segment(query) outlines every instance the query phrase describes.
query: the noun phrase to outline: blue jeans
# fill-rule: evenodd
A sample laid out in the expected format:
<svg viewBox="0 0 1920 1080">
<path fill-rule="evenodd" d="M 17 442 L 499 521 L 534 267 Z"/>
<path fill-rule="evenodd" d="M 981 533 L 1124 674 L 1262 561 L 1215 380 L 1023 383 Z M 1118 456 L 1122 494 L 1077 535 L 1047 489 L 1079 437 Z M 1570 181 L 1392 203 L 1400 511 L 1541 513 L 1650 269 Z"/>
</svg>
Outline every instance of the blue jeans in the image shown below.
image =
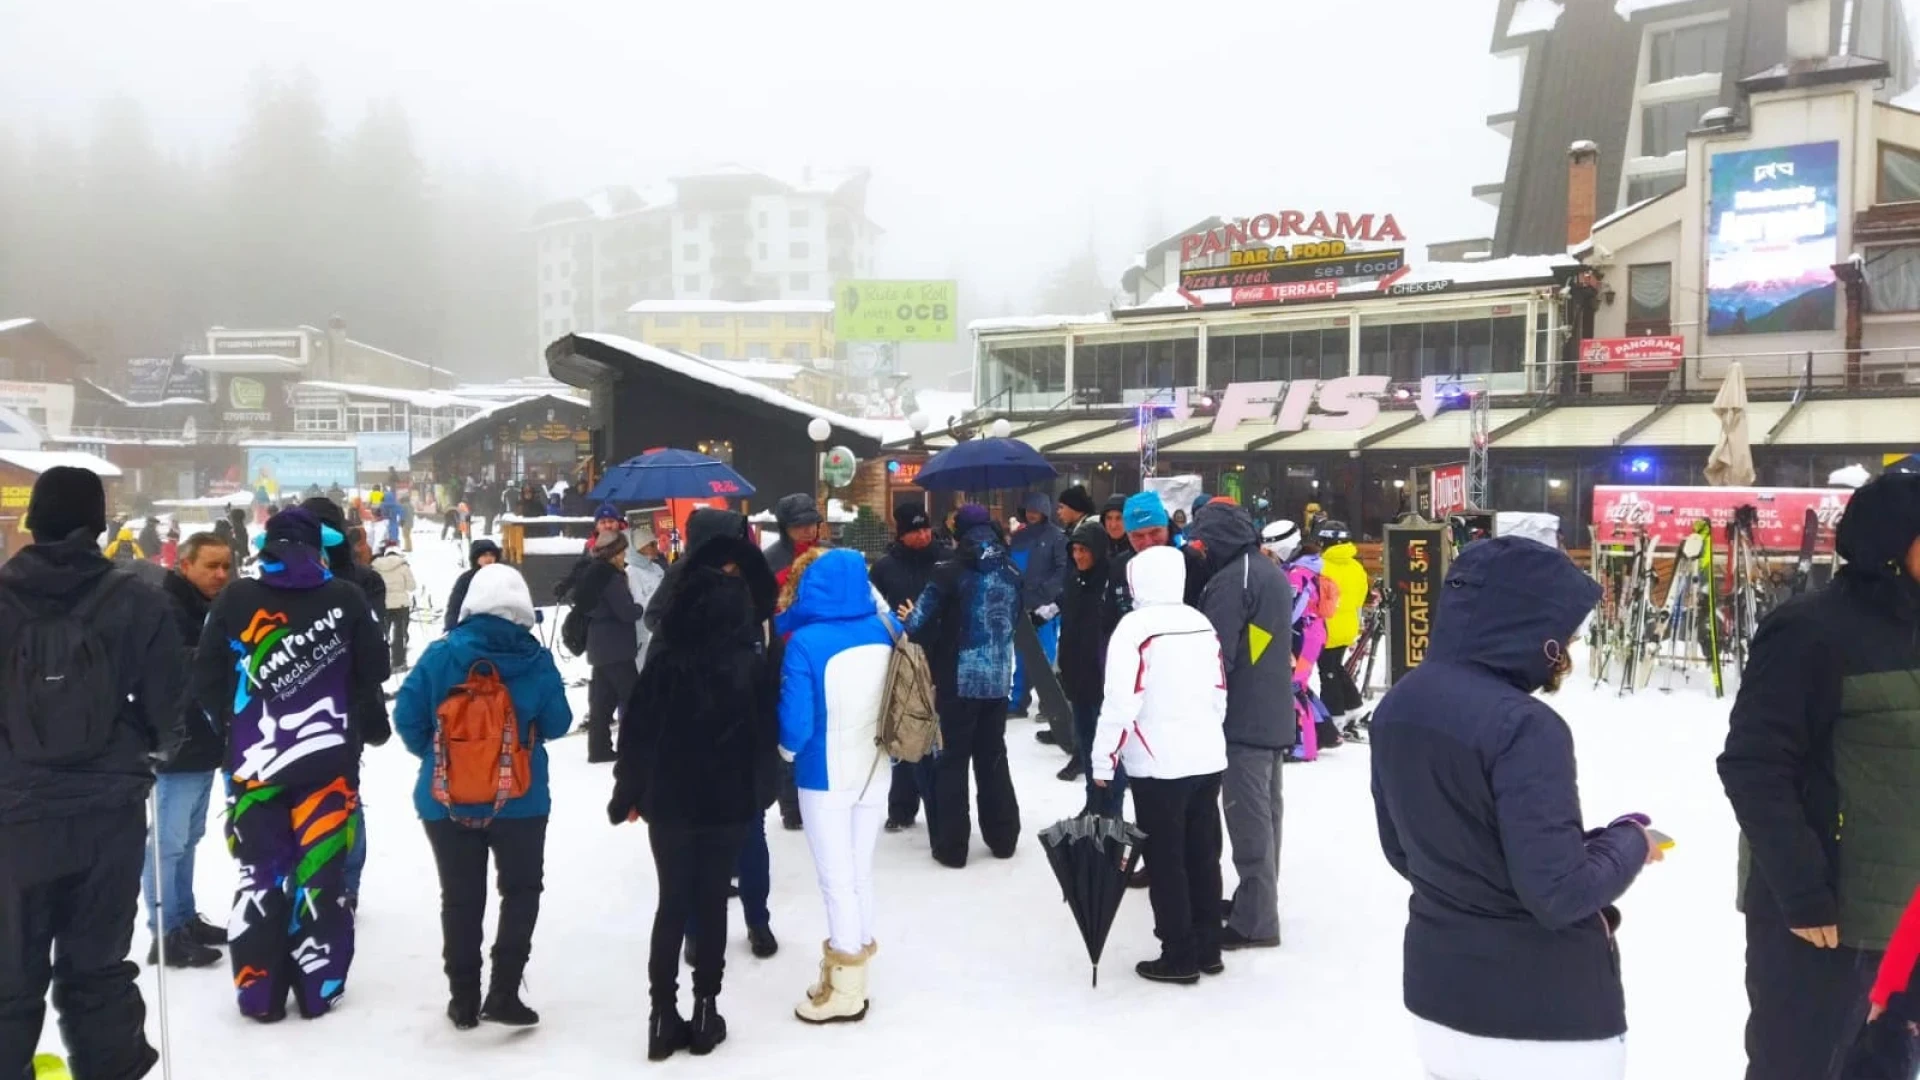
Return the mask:
<svg viewBox="0 0 1920 1080">
<path fill-rule="evenodd" d="M 195 851 L 205 832 L 214 772 L 162 773 L 154 777 L 158 806 L 157 817 L 150 827 L 142 875 L 150 931 L 154 929 L 156 906 L 160 907 L 158 934 L 169 933 L 193 921 L 197 913 L 194 891 Z M 164 889 L 160 904 L 156 905 L 154 841 L 157 835 L 160 849 L 159 859 Z"/>
<path fill-rule="evenodd" d="M 344 890 L 347 897 L 357 897 L 360 891 L 360 886 L 367 859 L 365 804 L 364 800 L 360 802 L 353 844 L 348 850 L 344 866 Z"/>
<path fill-rule="evenodd" d="M 770 870 L 770 850 L 768 845 L 764 813 L 747 827 L 745 839 L 736 867 L 744 922 L 749 928 L 770 926 L 769 902 L 771 885 Z M 686 932 L 688 937 L 695 937 L 695 920 L 690 916 Z"/>
<path fill-rule="evenodd" d="M 1076 757 L 1085 777 L 1086 799 L 1086 811 L 1109 817 L 1120 817 L 1123 812 L 1127 779 L 1123 766 L 1116 766 L 1113 780 L 1103 789 L 1094 784 L 1091 762 L 1091 750 L 1097 728 L 1100 709 L 1099 703 L 1084 704 L 1075 701 L 1073 717 L 1076 741 Z"/>
<path fill-rule="evenodd" d="M 1028 693 L 1024 659 L 1016 648 L 1013 680 L 1009 698 L 1009 709 L 1016 711 L 1024 707 Z M 1060 633 L 1060 619 L 1056 617 L 1037 627 L 1036 631 L 1044 652 L 1050 663 L 1056 663 Z M 1027 617 L 1022 613 L 1016 613 L 1016 618 Z"/>
</svg>

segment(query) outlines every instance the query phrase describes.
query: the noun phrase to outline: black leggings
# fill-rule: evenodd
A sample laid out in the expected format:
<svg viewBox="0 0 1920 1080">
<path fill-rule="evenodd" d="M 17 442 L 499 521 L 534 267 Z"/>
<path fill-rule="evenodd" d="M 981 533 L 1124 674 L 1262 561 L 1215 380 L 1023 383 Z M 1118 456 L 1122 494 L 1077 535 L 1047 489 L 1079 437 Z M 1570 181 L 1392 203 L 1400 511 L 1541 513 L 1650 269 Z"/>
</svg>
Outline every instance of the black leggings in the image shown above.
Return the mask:
<svg viewBox="0 0 1920 1080">
<path fill-rule="evenodd" d="M 691 917 L 704 931 L 694 937 L 693 989 L 696 997 L 717 997 L 721 989 L 727 934 L 727 888 L 738 862 L 748 826 L 695 827 L 655 824 L 649 826 L 649 838 L 656 867 L 658 902 L 652 929 L 648 969 L 650 999 L 655 1008 L 673 1009 L 677 1001 L 680 952 Z"/>
<path fill-rule="evenodd" d="M 1345 665 L 1348 646 L 1323 649 L 1318 661 L 1321 701 L 1330 714 L 1337 716 L 1359 710 L 1364 707 L 1364 701 L 1352 677 L 1347 673 Z"/>
</svg>

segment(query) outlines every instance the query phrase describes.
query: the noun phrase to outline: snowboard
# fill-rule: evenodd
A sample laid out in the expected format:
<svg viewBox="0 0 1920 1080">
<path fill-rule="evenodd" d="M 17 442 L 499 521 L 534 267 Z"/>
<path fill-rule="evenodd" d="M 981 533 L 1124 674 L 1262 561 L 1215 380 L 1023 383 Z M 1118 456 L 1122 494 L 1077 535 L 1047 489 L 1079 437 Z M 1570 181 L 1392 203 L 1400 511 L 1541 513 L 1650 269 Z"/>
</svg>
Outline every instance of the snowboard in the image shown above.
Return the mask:
<svg viewBox="0 0 1920 1080">
<path fill-rule="evenodd" d="M 1707 660 L 1716 698 L 1725 697 L 1721 663 L 1719 636 L 1720 592 L 1713 568 L 1713 539 L 1711 522 L 1703 519 L 1696 522 L 1695 532 L 1702 540 L 1700 559 L 1700 576 L 1705 594 L 1705 613 Z"/>
<path fill-rule="evenodd" d="M 1017 615 L 1014 621 L 1015 646 L 1023 664 L 1027 682 L 1037 699 L 1040 711 L 1050 722 L 1050 727 L 1059 747 L 1068 750 L 1073 749 L 1072 707 L 1059 682 L 1052 664 L 1047 658 L 1036 628 L 1030 618 Z"/>
<path fill-rule="evenodd" d="M 50 1054 L 41 1054 L 33 1057 L 31 1074 L 32 1080 L 73 1080 L 65 1063 L 60 1057 Z"/>
</svg>

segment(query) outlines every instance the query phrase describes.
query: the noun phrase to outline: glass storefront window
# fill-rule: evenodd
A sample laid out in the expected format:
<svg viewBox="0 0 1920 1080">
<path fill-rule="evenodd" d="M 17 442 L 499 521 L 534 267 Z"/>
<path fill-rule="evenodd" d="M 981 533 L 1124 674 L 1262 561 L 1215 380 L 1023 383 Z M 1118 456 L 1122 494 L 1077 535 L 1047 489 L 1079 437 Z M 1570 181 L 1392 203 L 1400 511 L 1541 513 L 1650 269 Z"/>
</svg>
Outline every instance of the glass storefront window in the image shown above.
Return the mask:
<svg viewBox="0 0 1920 1080">
<path fill-rule="evenodd" d="M 1154 332 L 1084 335 L 1074 339 L 1074 389 L 1082 404 L 1123 404 L 1143 402 L 1151 393 L 1172 388 L 1198 388 L 1198 330 L 1192 328 Z"/>
<path fill-rule="evenodd" d="M 1066 396 L 1065 359 L 1065 342 L 1060 339 L 1022 339 L 982 341 L 981 348 L 986 400 L 1013 409 L 1049 409 Z"/>
<path fill-rule="evenodd" d="M 1362 317 L 1359 374 L 1385 375 L 1396 381 L 1410 382 L 1429 376 L 1521 373 L 1525 368 L 1527 316 L 1510 312 L 1520 305 L 1504 305 L 1476 312 L 1413 314 Z"/>
<path fill-rule="evenodd" d="M 1210 330 L 1208 341 L 1209 386 L 1217 390 L 1235 382 L 1338 378 L 1346 374 L 1350 336 L 1346 327 L 1333 325 L 1333 320 L 1317 320 L 1309 322 L 1281 323 L 1243 327 L 1217 327 Z"/>
</svg>

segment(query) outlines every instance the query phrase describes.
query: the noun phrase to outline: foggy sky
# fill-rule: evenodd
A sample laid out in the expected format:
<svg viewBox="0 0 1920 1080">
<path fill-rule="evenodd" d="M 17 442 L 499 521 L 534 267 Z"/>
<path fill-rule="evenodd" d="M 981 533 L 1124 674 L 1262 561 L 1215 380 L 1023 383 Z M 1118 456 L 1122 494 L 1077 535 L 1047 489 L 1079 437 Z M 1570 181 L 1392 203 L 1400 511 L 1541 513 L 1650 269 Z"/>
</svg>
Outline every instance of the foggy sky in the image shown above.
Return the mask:
<svg viewBox="0 0 1920 1080">
<path fill-rule="evenodd" d="M 1515 104 L 1515 70 L 1489 56 L 1495 0 L 1280 0 L 1173 2 L 1054 0 L 833 0 L 696 4 L 650 0 L 549 0 L 540 4 L 478 0 L 229 0 L 0 0 L 0 122 L 18 131 L 49 127 L 85 136 L 99 101 L 121 93 L 138 99 L 168 145 L 217 156 L 234 128 L 251 74 L 307 67 L 328 93 L 336 129 L 352 124 L 370 98 L 397 97 L 410 112 L 429 163 L 498 165 L 556 197 L 733 162 L 784 172 L 865 164 L 875 171 L 868 212 L 887 232 L 877 263 L 882 275 L 960 275 L 980 291 L 1018 298 L 1093 238 L 1104 277 L 1114 280 L 1145 240 L 1206 216 L 1293 208 L 1395 213 L 1411 245 L 1491 233 L 1493 210 L 1468 196 L 1471 185 L 1502 179 L 1506 145 L 1483 118 Z"/>
</svg>

